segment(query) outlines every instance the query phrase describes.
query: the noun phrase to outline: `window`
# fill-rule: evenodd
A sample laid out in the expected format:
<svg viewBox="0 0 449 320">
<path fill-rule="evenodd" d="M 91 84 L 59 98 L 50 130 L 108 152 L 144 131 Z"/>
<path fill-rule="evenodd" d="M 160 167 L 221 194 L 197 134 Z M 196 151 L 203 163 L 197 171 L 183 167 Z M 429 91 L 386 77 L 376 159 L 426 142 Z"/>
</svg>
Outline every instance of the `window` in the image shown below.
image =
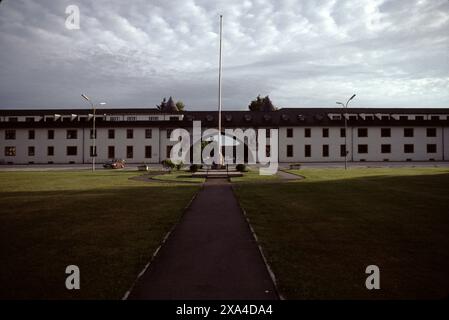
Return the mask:
<svg viewBox="0 0 449 320">
<path fill-rule="evenodd" d="M 173 146 L 167 146 L 166 149 L 166 158 L 170 159 L 168 158 L 170 158 L 170 154 Z"/>
<path fill-rule="evenodd" d="M 370 115 L 366 115 L 368 116 L 365 116 L 365 120 L 371 121 L 374 120 L 374 116 Z"/>
<path fill-rule="evenodd" d="M 77 130 L 67 130 L 67 139 L 77 139 Z"/>
<path fill-rule="evenodd" d="M 149 119 L 151 121 L 158 121 L 159 118 L 156 116 L 150 116 Z"/>
<path fill-rule="evenodd" d="M 305 157 L 311 157 L 311 145 L 305 145 Z"/>
<path fill-rule="evenodd" d="M 171 121 L 177 121 L 180 119 L 178 117 L 174 116 L 170 116 L 169 119 Z"/>
<path fill-rule="evenodd" d="M 108 139 L 115 139 L 115 130 L 113 129 L 109 129 L 108 132 Z"/>
<path fill-rule="evenodd" d="M 145 158 L 151 158 L 152 156 L 152 146 L 145 146 Z"/>
<path fill-rule="evenodd" d="M 35 147 L 33 146 L 29 146 L 28 149 L 28 156 L 35 156 Z"/>
<path fill-rule="evenodd" d="M 173 130 L 171 129 L 167 129 L 166 134 L 167 132 L 167 139 L 170 139 L 171 134 Z"/>
<path fill-rule="evenodd" d="M 421 121 L 424 120 L 424 116 L 415 116 L 415 120 Z"/>
<path fill-rule="evenodd" d="M 293 129 L 291 128 L 287 128 L 287 130 L 286 135 L 287 133 L 287 138 L 292 138 L 293 136 Z"/>
<path fill-rule="evenodd" d="M 110 121 L 120 121 L 120 117 L 114 116 L 115 117 L 110 117 Z"/>
<path fill-rule="evenodd" d="M 368 137 L 368 129 L 366 128 L 358 128 L 358 137 Z"/>
<path fill-rule="evenodd" d="M 426 132 L 427 137 L 435 137 L 437 136 L 437 132 L 436 128 L 428 128 L 427 127 Z"/>
<path fill-rule="evenodd" d="M 35 120 L 35 118 L 33 117 L 26 117 L 25 121 L 28 122 L 34 122 Z"/>
<path fill-rule="evenodd" d="M 127 117 L 127 121 L 135 121 L 138 119 L 134 116 L 129 116 L 131 117 Z"/>
<path fill-rule="evenodd" d="M 54 156 L 54 146 L 48 146 L 47 149 L 47 156 Z"/>
<path fill-rule="evenodd" d="M 323 145 L 322 148 L 322 156 L 325 157 L 329 157 L 329 145 Z"/>
<path fill-rule="evenodd" d="M 412 128 L 404 128 L 404 137 L 413 137 L 414 135 L 414 129 Z"/>
<path fill-rule="evenodd" d="M 270 129 L 266 129 L 266 137 L 267 139 L 271 137 L 271 130 Z"/>
<path fill-rule="evenodd" d="M 362 144 L 358 145 L 358 153 L 360 154 L 364 154 L 368 153 L 368 145 L 366 144 Z"/>
<path fill-rule="evenodd" d="M 340 128 L 340 137 L 345 137 L 346 135 L 346 129 L 344 128 Z"/>
<path fill-rule="evenodd" d="M 427 144 L 427 153 L 436 153 L 437 151 L 437 145 L 435 144 Z"/>
<path fill-rule="evenodd" d="M 431 120 L 440 120 L 440 117 L 438 116 L 431 116 Z"/>
<path fill-rule="evenodd" d="M 404 153 L 414 153 L 414 145 L 412 144 L 405 144 L 404 147 Z"/>
<path fill-rule="evenodd" d="M 5 130 L 5 140 L 15 140 L 16 138 L 16 131 L 14 130 Z"/>
<path fill-rule="evenodd" d="M 265 155 L 266 157 L 270 157 L 271 155 L 271 147 L 270 145 L 266 145 L 265 151 Z"/>
<path fill-rule="evenodd" d="M 325 137 L 329 137 L 329 129 L 327 128 L 323 128 L 322 131 L 322 136 Z"/>
<path fill-rule="evenodd" d="M 53 140 L 54 138 L 54 132 L 55 134 L 54 130 L 48 130 L 47 135 L 48 140 Z"/>
<path fill-rule="evenodd" d="M 399 116 L 399 120 L 408 120 L 408 116 Z"/>
<path fill-rule="evenodd" d="M 94 133 L 93 129 L 90 129 L 90 139 L 94 139 Z M 95 140 L 97 137 L 97 131 L 95 128 Z"/>
<path fill-rule="evenodd" d="M 126 149 L 126 154 L 127 158 L 133 158 L 133 146 L 127 146 Z"/>
<path fill-rule="evenodd" d="M 347 118 L 350 120 L 357 120 L 357 116 L 355 115 L 351 115 Z"/>
<path fill-rule="evenodd" d="M 115 147 L 113 146 L 108 146 L 108 158 L 111 159 L 115 158 Z"/>
<path fill-rule="evenodd" d="M 381 153 L 385 154 L 390 153 L 391 153 L 391 145 L 389 144 L 382 144 L 381 147 Z"/>
<path fill-rule="evenodd" d="M 312 129 L 308 128 L 303 129 L 305 130 L 304 132 L 304 136 L 307 137 L 311 137 L 311 130 Z"/>
<path fill-rule="evenodd" d="M 28 139 L 30 140 L 34 140 L 35 138 L 35 131 L 33 130 L 29 130 L 28 133 Z"/>
<path fill-rule="evenodd" d="M 18 118 L 16 117 L 9 117 L 9 122 L 18 122 Z"/>
<path fill-rule="evenodd" d="M 287 145 L 287 151 L 286 149 L 287 153 L 287 157 L 293 157 L 293 145 Z"/>
<path fill-rule="evenodd" d="M 127 131 L 126 135 L 127 139 L 133 139 L 133 129 L 127 129 Z"/>
<path fill-rule="evenodd" d="M 381 137 L 391 137 L 391 129 L 389 128 L 381 128 Z"/>
<path fill-rule="evenodd" d="M 67 146 L 67 156 L 76 156 L 77 154 L 77 147 L 75 146 Z"/>
<path fill-rule="evenodd" d="M 16 156 L 16 147 L 12 146 L 6 146 L 5 149 L 5 156 Z"/>
<path fill-rule="evenodd" d="M 387 115 L 382 115 L 381 118 L 381 120 L 386 121 L 386 120 L 390 120 L 390 117 Z"/>
<path fill-rule="evenodd" d="M 95 149 L 93 146 L 90 146 L 90 157 L 95 157 L 97 156 L 96 152 L 97 148 L 95 145 Z"/>
<path fill-rule="evenodd" d="M 147 139 L 151 139 L 152 137 L 152 129 L 146 129 L 145 132 L 145 138 Z"/>
<path fill-rule="evenodd" d="M 341 157 L 345 157 L 346 155 L 346 146 L 347 145 L 344 144 L 340 145 L 340 155 Z"/>
</svg>

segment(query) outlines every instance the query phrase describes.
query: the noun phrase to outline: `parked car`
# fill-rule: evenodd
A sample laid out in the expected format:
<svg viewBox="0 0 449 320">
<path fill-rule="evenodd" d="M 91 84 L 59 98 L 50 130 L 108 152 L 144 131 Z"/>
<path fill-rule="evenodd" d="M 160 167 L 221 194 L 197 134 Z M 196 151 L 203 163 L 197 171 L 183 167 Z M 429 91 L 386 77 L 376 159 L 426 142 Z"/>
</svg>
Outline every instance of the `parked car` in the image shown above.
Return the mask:
<svg viewBox="0 0 449 320">
<path fill-rule="evenodd" d="M 113 159 L 115 160 L 111 160 L 103 164 L 103 167 L 107 169 L 121 169 L 125 167 L 125 161 L 121 159 Z"/>
</svg>

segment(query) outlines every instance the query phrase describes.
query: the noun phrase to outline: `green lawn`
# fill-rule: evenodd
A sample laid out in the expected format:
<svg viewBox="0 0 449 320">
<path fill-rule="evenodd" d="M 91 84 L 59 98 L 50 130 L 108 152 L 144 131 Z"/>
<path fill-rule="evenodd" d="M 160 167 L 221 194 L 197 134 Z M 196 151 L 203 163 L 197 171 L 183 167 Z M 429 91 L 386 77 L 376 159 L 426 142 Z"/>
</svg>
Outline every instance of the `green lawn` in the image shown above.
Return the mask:
<svg viewBox="0 0 449 320">
<path fill-rule="evenodd" d="M 157 180 L 171 182 L 178 182 L 197 183 L 203 183 L 205 182 L 205 178 L 197 177 L 192 177 L 192 173 L 184 171 L 174 171 L 172 172 L 153 176 L 152 178 Z"/>
<path fill-rule="evenodd" d="M 250 183 L 255 182 L 255 183 L 264 182 L 277 182 L 280 180 L 279 176 L 275 175 L 260 175 L 259 172 L 258 168 L 248 168 L 248 172 L 243 172 L 243 176 L 241 177 L 235 177 L 231 178 L 231 182 L 243 183 L 246 182 Z"/>
<path fill-rule="evenodd" d="M 92 173 L 87 171 L 77 172 L 0 172 L 0 199 L 1 203 L 0 218 L 0 299 L 19 298 L 95 299 L 106 298 L 120 299 L 147 262 L 165 234 L 179 219 L 185 207 L 199 187 L 195 185 L 137 181 L 128 179 L 141 173 L 111 170 Z M 79 266 L 81 275 L 81 290 L 65 290 L 65 267 L 71 264 Z"/>
<path fill-rule="evenodd" d="M 341 169 L 311 169 L 290 171 L 305 176 L 305 180 L 271 184 L 236 184 L 236 192 L 250 219 L 280 284 L 281 291 L 288 299 L 359 299 L 448 298 L 449 291 L 449 170 L 442 168 L 405 168 L 383 169 L 372 168 L 368 169 L 351 169 L 346 172 Z M 368 291 L 365 287 L 365 267 L 372 264 L 379 266 L 381 290 Z"/>
</svg>

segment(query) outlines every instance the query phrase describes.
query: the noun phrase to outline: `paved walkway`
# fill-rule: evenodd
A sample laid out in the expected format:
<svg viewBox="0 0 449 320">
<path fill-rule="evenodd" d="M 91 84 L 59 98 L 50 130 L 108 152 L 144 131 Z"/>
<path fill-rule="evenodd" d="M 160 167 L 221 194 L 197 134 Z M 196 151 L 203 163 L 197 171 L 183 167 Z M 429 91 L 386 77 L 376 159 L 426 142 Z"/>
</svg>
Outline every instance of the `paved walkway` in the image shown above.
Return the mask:
<svg viewBox="0 0 449 320">
<path fill-rule="evenodd" d="M 197 196 L 179 223 L 147 270 L 137 282 L 128 299 L 278 299 L 274 286 L 257 246 L 232 190 L 230 183 L 223 179 L 209 179 Z"/>
</svg>

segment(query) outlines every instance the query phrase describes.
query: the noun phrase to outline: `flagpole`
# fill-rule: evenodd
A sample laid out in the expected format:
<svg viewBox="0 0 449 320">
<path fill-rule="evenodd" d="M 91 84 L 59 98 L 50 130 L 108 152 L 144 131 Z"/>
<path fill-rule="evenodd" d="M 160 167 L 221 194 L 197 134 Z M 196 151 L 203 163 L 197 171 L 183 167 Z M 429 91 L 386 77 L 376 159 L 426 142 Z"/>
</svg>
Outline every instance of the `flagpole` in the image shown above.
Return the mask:
<svg viewBox="0 0 449 320">
<path fill-rule="evenodd" d="M 219 161 L 220 166 L 223 165 L 222 156 L 222 150 L 221 143 L 222 145 L 221 136 L 221 124 L 222 98 L 222 85 L 221 81 L 222 73 L 222 35 L 223 17 L 224 16 L 220 15 L 220 28 L 219 51 L 219 73 L 218 86 L 219 84 L 218 93 L 218 105 L 219 103 L 218 110 L 218 129 L 219 133 L 218 137 Z"/>
</svg>

